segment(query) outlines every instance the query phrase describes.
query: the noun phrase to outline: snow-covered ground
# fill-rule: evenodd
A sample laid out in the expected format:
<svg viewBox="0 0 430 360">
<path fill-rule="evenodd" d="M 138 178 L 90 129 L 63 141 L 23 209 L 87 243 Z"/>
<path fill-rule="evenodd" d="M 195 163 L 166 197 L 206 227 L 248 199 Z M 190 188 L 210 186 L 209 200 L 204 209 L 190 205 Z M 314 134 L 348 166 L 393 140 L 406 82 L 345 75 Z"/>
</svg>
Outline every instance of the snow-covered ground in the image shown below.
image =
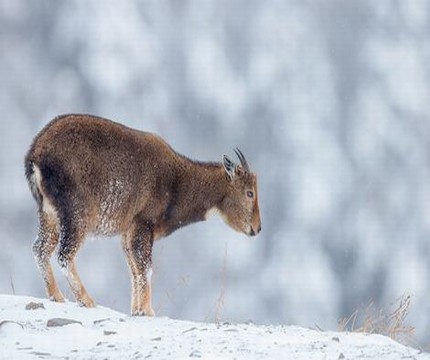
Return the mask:
<svg viewBox="0 0 430 360">
<path fill-rule="evenodd" d="M 373 359 L 377 360 L 390 359 L 413 359 L 417 360 L 430 359 L 430 354 L 403 346 L 384 336 L 352 333 L 323 332 L 292 326 L 259 326 L 251 324 L 224 324 L 202 323 L 174 320 L 164 317 L 133 317 L 99 306 L 93 310 L 79 307 L 74 303 L 57 304 L 44 299 L 21 296 L 0 295 L 0 359 L 32 359 L 36 358 L 49 359 L 178 359 L 191 358 L 214 359 L 335 359 Z"/>
</svg>

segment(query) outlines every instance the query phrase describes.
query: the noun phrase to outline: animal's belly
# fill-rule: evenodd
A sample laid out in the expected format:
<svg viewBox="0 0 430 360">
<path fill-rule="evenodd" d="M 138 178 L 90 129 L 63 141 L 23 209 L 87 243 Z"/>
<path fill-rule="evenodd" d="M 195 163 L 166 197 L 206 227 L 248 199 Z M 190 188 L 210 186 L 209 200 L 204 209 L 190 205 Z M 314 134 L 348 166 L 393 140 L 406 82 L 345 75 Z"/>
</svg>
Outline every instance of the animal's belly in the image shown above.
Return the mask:
<svg viewBox="0 0 430 360">
<path fill-rule="evenodd" d="M 121 232 L 117 222 L 113 220 L 105 219 L 102 218 L 95 226 L 93 230 L 93 231 L 95 235 L 99 235 L 112 236 L 117 235 Z"/>
</svg>

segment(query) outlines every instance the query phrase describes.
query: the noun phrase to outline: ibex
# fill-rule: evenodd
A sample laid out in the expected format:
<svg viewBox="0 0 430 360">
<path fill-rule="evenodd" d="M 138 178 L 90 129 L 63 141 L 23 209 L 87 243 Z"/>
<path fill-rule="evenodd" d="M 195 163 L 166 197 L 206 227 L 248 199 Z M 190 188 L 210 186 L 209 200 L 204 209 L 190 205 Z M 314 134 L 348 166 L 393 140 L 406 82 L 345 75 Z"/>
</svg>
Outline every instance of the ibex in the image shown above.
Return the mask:
<svg viewBox="0 0 430 360">
<path fill-rule="evenodd" d="M 224 155 L 222 163 L 194 161 L 176 152 L 160 137 L 152 133 L 135 130 L 109 120 L 89 115 L 63 115 L 52 120 L 35 138 L 25 158 L 25 170 L 30 189 L 37 203 L 40 226 L 38 235 L 33 245 L 33 252 L 44 281 L 48 297 L 53 301 L 64 302 L 64 297 L 56 283 L 50 263 L 50 258 L 58 244 L 58 263 L 65 274 L 77 302 L 86 307 L 94 307 L 95 303 L 84 288 L 76 269 L 74 258 L 87 235 L 122 235 L 122 247 L 125 252 L 132 279 L 132 315 L 154 315 L 151 303 L 152 250 L 153 242 L 188 224 L 204 220 L 212 213 L 219 214 L 224 221 L 235 230 L 252 236 L 260 232 L 261 226 L 257 193 L 257 176 L 251 172 L 244 156 L 239 149 L 235 149 L 241 165 L 236 164 Z"/>
</svg>

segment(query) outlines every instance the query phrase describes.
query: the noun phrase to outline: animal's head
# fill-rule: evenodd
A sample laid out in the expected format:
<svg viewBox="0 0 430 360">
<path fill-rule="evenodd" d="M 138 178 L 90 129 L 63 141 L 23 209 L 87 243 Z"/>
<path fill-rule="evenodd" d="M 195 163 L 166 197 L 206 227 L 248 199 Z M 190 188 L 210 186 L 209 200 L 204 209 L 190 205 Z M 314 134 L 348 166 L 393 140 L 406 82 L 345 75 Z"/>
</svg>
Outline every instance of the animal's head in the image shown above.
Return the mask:
<svg viewBox="0 0 430 360">
<path fill-rule="evenodd" d="M 239 159 L 241 164 L 237 165 L 225 155 L 223 157 L 223 164 L 228 184 L 226 194 L 222 204 L 222 212 L 223 218 L 228 225 L 237 231 L 245 233 L 246 235 L 253 236 L 257 234 L 261 231 L 261 224 L 258 201 L 257 178 L 255 174 L 251 172 L 246 160 L 244 156 L 240 150 L 236 148 L 235 151 Z"/>
</svg>

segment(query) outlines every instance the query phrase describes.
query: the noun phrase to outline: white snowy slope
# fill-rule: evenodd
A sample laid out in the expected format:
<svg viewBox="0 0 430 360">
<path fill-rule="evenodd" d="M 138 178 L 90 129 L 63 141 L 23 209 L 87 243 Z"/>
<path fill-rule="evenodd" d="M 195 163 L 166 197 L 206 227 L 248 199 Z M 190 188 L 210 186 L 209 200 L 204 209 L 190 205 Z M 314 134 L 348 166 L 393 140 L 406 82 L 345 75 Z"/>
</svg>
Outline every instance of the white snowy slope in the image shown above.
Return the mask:
<svg viewBox="0 0 430 360">
<path fill-rule="evenodd" d="M 133 317 L 99 306 L 93 310 L 79 307 L 74 303 L 57 304 L 44 299 L 20 296 L 0 295 L 0 359 L 180 359 L 191 358 L 214 359 L 298 359 L 306 360 L 317 359 L 373 359 L 377 360 L 390 359 L 413 359 L 417 360 L 430 359 L 430 354 L 403 346 L 384 336 L 347 333 L 322 332 L 291 326 L 260 326 L 244 324 L 212 324 L 173 320 L 165 317 Z"/>
</svg>

